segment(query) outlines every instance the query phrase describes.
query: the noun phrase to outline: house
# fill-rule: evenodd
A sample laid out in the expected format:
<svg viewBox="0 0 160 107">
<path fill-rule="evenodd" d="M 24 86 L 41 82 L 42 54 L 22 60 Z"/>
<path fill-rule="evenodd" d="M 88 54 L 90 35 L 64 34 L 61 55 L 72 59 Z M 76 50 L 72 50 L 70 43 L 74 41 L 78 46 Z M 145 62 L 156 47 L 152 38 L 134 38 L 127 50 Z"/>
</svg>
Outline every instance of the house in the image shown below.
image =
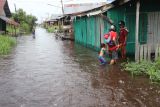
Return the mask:
<svg viewBox="0 0 160 107">
<path fill-rule="evenodd" d="M 113 5 L 114 3 L 114 7 L 108 10 L 107 13 L 107 17 L 108 17 L 113 20 L 114 23 L 117 24 L 119 20 L 124 20 L 129 31 L 127 42 L 127 52 L 130 54 L 135 55 L 135 60 L 151 60 L 152 58 L 155 59 L 160 55 L 159 53 L 160 49 L 159 47 L 160 37 L 160 21 L 159 23 L 160 17 L 160 11 L 159 2 L 156 0 L 151 0 L 153 1 L 147 0 L 117 0 L 112 3 Z"/>
<path fill-rule="evenodd" d="M 11 25 L 13 28 L 13 29 L 18 26 L 20 25 L 13 20 L 8 17 L 11 17 L 11 13 L 8 5 L 8 1 L 6 0 L 0 0 L 0 32 L 2 33 L 6 33 L 7 32 L 6 27 L 7 29 L 7 24 Z M 16 33 L 16 29 L 15 32 L 13 33 Z"/>
<path fill-rule="evenodd" d="M 46 25 L 49 26 L 51 25 L 52 27 L 52 25 L 60 27 L 59 28 L 59 32 L 62 33 L 60 36 L 63 40 L 65 39 L 70 40 L 74 40 L 72 32 L 72 21 L 70 16 L 68 15 L 52 15 L 52 16 L 47 22 L 46 20 Z"/>
<path fill-rule="evenodd" d="M 44 21 L 49 25 L 47 26 L 51 25 L 58 26 L 58 20 L 63 16 L 59 14 L 54 14 L 49 18 L 45 20 L 47 21 Z"/>
<path fill-rule="evenodd" d="M 135 60 L 143 60 L 141 59 L 150 60 L 153 55 L 156 59 L 160 54 L 160 50 L 159 46 L 160 38 L 160 11 L 159 2 L 156 0 L 151 0 L 153 1 L 147 0 L 113 0 L 113 1 L 105 6 L 85 12 L 78 14 L 74 20 L 74 29 L 75 41 L 85 46 L 90 47 L 97 50 L 100 46 L 100 43 L 104 42 L 103 41 L 103 35 L 108 31 L 110 24 L 114 24 L 118 29 L 118 22 L 123 19 L 126 23 L 126 25 L 129 30 L 129 32 L 127 40 L 127 54 L 135 56 Z M 104 17 L 106 15 L 106 19 L 100 17 L 99 13 L 102 13 Z"/>
<path fill-rule="evenodd" d="M 112 23 L 111 20 L 106 17 L 101 17 L 106 15 L 105 11 L 106 12 L 108 9 L 109 8 L 113 7 L 112 6 L 111 4 L 107 4 L 100 7 L 94 8 L 94 9 L 83 12 L 75 13 L 72 15 L 75 17 L 73 22 L 74 34 L 75 42 L 77 42 L 87 47 L 97 50 L 99 50 L 100 46 L 100 44 L 104 42 L 104 38 L 103 36 L 107 31 L 108 33 L 108 26 Z"/>
</svg>

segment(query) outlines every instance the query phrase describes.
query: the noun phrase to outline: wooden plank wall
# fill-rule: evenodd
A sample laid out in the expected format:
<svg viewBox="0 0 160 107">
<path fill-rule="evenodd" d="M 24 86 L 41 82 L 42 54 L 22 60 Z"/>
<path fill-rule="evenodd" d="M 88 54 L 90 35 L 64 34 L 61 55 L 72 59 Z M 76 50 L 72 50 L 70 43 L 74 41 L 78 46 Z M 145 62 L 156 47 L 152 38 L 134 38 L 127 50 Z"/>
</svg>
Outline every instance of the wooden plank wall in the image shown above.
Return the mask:
<svg viewBox="0 0 160 107">
<path fill-rule="evenodd" d="M 149 12 L 147 13 L 148 15 L 148 23 L 147 27 L 148 25 L 147 32 L 147 44 L 141 45 L 139 44 L 138 48 L 139 50 L 139 55 L 136 57 L 138 57 L 138 61 L 144 60 L 148 60 L 148 61 L 152 60 L 156 60 L 159 56 L 160 58 L 160 12 Z"/>
<path fill-rule="evenodd" d="M 151 50 L 152 46 L 151 44 L 147 44 L 149 45 L 146 44 L 144 45 L 139 45 L 138 48 L 140 50 L 138 55 L 137 58 L 138 56 L 138 61 L 147 60 L 145 61 L 157 60 L 160 56 L 160 44 L 156 44 L 155 47 L 155 51 L 154 52 Z"/>
</svg>

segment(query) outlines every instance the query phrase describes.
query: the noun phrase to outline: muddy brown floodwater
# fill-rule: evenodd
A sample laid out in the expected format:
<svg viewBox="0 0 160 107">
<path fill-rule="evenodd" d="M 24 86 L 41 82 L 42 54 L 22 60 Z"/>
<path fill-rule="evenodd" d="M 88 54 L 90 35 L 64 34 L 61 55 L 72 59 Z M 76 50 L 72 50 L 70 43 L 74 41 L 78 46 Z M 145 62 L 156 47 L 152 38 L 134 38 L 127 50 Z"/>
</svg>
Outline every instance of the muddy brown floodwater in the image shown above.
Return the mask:
<svg viewBox="0 0 160 107">
<path fill-rule="evenodd" d="M 41 28 L 36 28 L 36 39 L 33 39 L 32 36 L 22 36 L 17 38 L 18 45 L 13 50 L 11 54 L 7 56 L 0 57 L 0 107 L 160 107 L 160 86 L 152 84 L 144 77 L 140 77 L 132 78 L 127 72 L 121 71 L 119 65 L 110 66 L 108 65 L 104 66 L 100 66 L 97 60 L 97 53 L 91 50 L 81 46 L 69 41 L 62 41 L 54 37 L 53 34 L 48 34 L 45 30 Z"/>
</svg>

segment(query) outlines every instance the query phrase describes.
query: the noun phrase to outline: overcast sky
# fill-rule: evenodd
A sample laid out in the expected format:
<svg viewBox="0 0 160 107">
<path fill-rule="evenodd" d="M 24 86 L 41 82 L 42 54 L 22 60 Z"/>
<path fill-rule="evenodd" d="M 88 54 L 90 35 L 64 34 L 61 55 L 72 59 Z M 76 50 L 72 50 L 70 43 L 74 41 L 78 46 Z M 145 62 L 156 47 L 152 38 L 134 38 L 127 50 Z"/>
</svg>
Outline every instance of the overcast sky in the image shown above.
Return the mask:
<svg viewBox="0 0 160 107">
<path fill-rule="evenodd" d="M 43 19 L 44 19 L 49 16 L 51 16 L 51 14 L 62 14 L 61 4 L 60 0 L 8 0 L 9 5 L 11 12 L 14 12 L 15 11 L 15 7 L 16 6 L 16 9 L 22 8 L 23 10 L 27 12 L 27 14 L 32 14 L 36 16 L 38 19 L 40 23 Z M 85 3 L 98 2 L 107 1 L 105 0 L 63 0 L 64 4 Z M 14 6 L 14 3 L 16 5 Z M 52 5 L 47 5 L 50 4 Z"/>
</svg>

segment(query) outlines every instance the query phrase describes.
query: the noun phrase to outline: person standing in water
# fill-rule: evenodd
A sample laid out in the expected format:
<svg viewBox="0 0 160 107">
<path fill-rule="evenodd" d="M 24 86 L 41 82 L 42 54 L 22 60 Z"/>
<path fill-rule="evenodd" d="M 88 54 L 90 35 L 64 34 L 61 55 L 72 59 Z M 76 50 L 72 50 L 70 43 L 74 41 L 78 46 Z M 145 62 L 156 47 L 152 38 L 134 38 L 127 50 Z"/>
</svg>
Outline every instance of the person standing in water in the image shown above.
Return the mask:
<svg viewBox="0 0 160 107">
<path fill-rule="evenodd" d="M 126 52 L 127 38 L 128 32 L 129 32 L 125 26 L 125 22 L 124 21 L 120 21 L 119 24 L 120 28 L 119 37 L 120 51 L 121 49 L 120 53 L 121 51 L 121 58 L 124 59 L 126 58 Z"/>
<path fill-rule="evenodd" d="M 106 50 L 106 46 L 103 42 L 101 45 L 101 49 L 99 53 L 99 57 L 98 58 L 101 64 L 102 65 L 106 64 L 106 61 L 104 57 Z"/>
<path fill-rule="evenodd" d="M 108 49 L 109 55 L 111 59 L 110 64 L 112 65 L 116 63 L 118 58 L 118 54 L 117 51 L 119 47 L 119 46 L 117 42 L 117 35 L 116 30 L 114 25 L 111 25 L 109 31 L 109 33 L 104 35 L 105 41 L 108 47 Z"/>
<path fill-rule="evenodd" d="M 32 32 L 32 37 L 35 38 L 35 29 L 33 27 Z"/>
</svg>

